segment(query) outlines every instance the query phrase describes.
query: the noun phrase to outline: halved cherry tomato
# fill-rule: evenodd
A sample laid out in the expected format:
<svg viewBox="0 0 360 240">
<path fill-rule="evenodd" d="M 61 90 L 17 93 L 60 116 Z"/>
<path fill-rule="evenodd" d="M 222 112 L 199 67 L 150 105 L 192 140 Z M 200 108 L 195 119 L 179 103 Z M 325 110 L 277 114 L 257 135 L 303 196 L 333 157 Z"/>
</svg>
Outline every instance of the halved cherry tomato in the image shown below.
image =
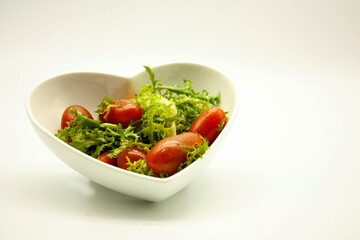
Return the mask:
<svg viewBox="0 0 360 240">
<path fill-rule="evenodd" d="M 93 119 L 93 118 L 89 111 L 83 107 L 79 105 L 72 105 L 68 107 L 67 107 L 63 113 L 61 121 L 61 129 L 63 129 L 68 126 L 68 123 L 66 122 L 70 122 L 73 121 L 75 117 L 74 114 L 70 113 L 70 108 L 72 108 L 78 112 L 79 113 L 87 116 L 91 119 Z"/>
<path fill-rule="evenodd" d="M 185 162 L 187 157 L 187 153 L 182 150 L 187 150 L 186 146 L 193 146 L 196 144 L 201 144 L 202 140 L 199 135 L 195 133 L 186 132 L 181 134 L 165 138 L 160 141 L 151 149 L 146 158 L 147 168 L 153 170 L 154 174 L 159 176 L 162 172 L 170 176 L 176 173 L 178 168 L 181 163 Z"/>
<path fill-rule="evenodd" d="M 129 167 L 128 162 L 126 157 L 128 157 L 131 163 L 133 163 L 141 159 L 146 159 L 146 157 L 147 153 L 143 150 L 139 148 L 133 147 L 135 148 L 129 148 L 120 153 L 117 159 L 117 164 L 119 168 L 126 169 Z"/>
<path fill-rule="evenodd" d="M 109 103 L 109 105 L 105 108 L 103 113 L 99 114 L 99 119 L 103 122 L 105 122 L 115 124 L 121 124 L 123 128 L 127 128 L 131 121 L 135 121 L 141 119 L 142 115 L 141 108 L 135 103 L 129 100 L 116 100 L 115 102 Z"/>
<path fill-rule="evenodd" d="M 101 161 L 109 164 L 115 166 L 117 166 L 117 159 L 116 157 L 112 158 L 108 156 L 107 156 L 111 151 L 112 150 L 107 150 L 109 151 L 106 151 L 100 155 L 97 159 Z"/>
<path fill-rule="evenodd" d="M 192 132 L 200 134 L 203 137 L 208 140 L 209 144 L 210 144 L 215 141 L 215 140 L 225 126 L 226 124 L 226 116 L 224 112 L 221 108 L 215 107 L 213 107 L 206 110 L 200 114 L 191 126 L 188 132 Z M 218 125 L 222 124 L 222 127 Z"/>
</svg>

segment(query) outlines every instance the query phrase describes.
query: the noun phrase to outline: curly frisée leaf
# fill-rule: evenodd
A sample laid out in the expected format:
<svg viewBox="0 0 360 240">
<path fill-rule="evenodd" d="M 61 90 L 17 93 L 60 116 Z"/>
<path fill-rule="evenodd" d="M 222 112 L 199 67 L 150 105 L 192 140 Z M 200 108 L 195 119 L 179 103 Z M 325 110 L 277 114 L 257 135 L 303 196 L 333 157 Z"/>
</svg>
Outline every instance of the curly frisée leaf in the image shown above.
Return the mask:
<svg viewBox="0 0 360 240">
<path fill-rule="evenodd" d="M 143 85 L 140 91 L 139 100 L 137 96 L 137 103 L 141 104 L 143 96 L 160 96 L 171 101 L 175 105 L 176 111 L 176 119 L 174 119 L 177 134 L 188 131 L 191 125 L 195 120 L 202 112 L 210 107 L 217 106 L 220 102 L 220 92 L 215 96 L 210 96 L 207 90 L 203 90 L 200 92 L 196 92 L 193 88 L 193 82 L 187 79 L 183 79 L 184 84 L 183 88 L 177 85 L 171 86 L 163 85 L 159 83 L 159 80 L 155 80 L 155 74 L 152 72 L 150 67 L 144 66 L 147 72 L 152 83 L 152 85 Z M 139 106 L 143 109 L 141 105 Z"/>
<path fill-rule="evenodd" d="M 143 85 L 138 95 L 136 95 L 136 102 L 140 107 L 143 113 L 141 121 L 141 127 L 140 132 L 144 139 L 144 140 L 149 142 L 150 144 L 155 145 L 157 142 L 166 137 L 171 136 L 176 134 L 176 130 L 175 117 L 177 115 L 177 111 L 175 103 L 171 100 L 169 100 L 158 94 L 153 94 L 151 85 Z"/>
<path fill-rule="evenodd" d="M 75 148 L 95 158 L 96 158 L 107 149 L 111 149 L 113 150 L 108 156 L 115 157 L 128 147 L 134 146 L 149 147 L 149 145 L 141 142 L 140 136 L 134 131 L 135 127 L 130 126 L 126 129 L 122 129 L 121 124 L 117 125 L 107 123 L 103 123 L 90 119 L 86 116 L 79 114 L 75 109 L 70 109 L 71 113 L 75 115 L 74 121 L 69 123 L 69 126 L 62 130 L 60 128 L 57 134 L 55 134 L 58 138 Z"/>
<path fill-rule="evenodd" d="M 156 89 L 157 91 L 156 87 L 159 83 L 159 80 L 155 80 L 155 76 L 153 72 L 152 72 L 150 67 L 146 66 L 144 66 L 145 69 L 149 76 L 150 81 L 151 79 L 152 85 L 152 90 L 155 94 Z"/>
<path fill-rule="evenodd" d="M 151 176 L 155 176 L 152 170 L 149 170 L 147 167 L 146 161 L 145 159 L 141 159 L 132 163 L 128 157 L 126 157 L 127 161 L 127 163 L 129 166 L 127 169 L 127 170 L 144 175 Z"/>
<path fill-rule="evenodd" d="M 104 113 L 105 110 L 111 102 L 112 102 L 116 101 L 111 98 L 107 96 L 105 96 L 103 100 L 101 102 L 97 107 L 97 110 L 94 112 L 100 114 Z"/>
<path fill-rule="evenodd" d="M 223 130 L 225 122 L 227 121 L 225 117 L 220 123 L 218 126 L 217 131 L 218 134 Z"/>
<path fill-rule="evenodd" d="M 207 140 L 200 135 L 199 135 L 202 140 L 202 144 L 196 144 L 192 146 L 186 146 L 185 149 L 181 149 L 188 154 L 185 162 L 181 163 L 177 171 L 178 172 L 182 170 L 191 164 L 195 161 L 200 158 L 202 158 L 203 154 L 210 148 Z"/>
<path fill-rule="evenodd" d="M 166 90 L 164 94 L 162 95 L 172 98 L 174 93 L 178 95 L 184 95 L 190 97 L 194 99 L 201 100 L 203 104 L 209 107 L 210 103 L 212 105 L 218 105 L 220 102 L 220 93 L 218 93 L 218 95 L 214 97 L 210 96 L 209 95 L 208 91 L 204 90 L 200 92 L 195 92 L 193 88 L 193 82 L 189 80 L 184 78 L 183 80 L 184 84 L 184 88 L 183 86 L 182 88 L 177 85 L 171 86 L 159 85 L 155 88 L 159 90 L 159 91 L 164 90 Z"/>
</svg>

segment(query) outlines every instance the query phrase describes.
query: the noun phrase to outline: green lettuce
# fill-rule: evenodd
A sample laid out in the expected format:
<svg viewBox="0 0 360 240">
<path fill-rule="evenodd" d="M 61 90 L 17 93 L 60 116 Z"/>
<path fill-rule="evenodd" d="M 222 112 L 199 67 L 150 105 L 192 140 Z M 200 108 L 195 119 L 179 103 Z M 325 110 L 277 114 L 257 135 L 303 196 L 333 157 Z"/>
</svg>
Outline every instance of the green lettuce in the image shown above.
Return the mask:
<svg viewBox="0 0 360 240">
<path fill-rule="evenodd" d="M 70 110 L 75 117 L 73 121 L 68 123 L 68 126 L 64 129 L 59 129 L 55 136 L 77 149 L 95 158 L 96 158 L 105 151 L 111 149 L 109 157 L 116 157 L 124 150 L 131 147 L 137 147 L 143 149 L 148 152 L 156 143 L 165 138 L 188 131 L 191 125 L 202 112 L 210 107 L 218 105 L 220 101 L 220 94 L 211 97 L 205 89 L 200 92 L 193 91 L 193 83 L 187 79 L 183 79 L 184 85 L 181 87 L 177 85 L 172 86 L 162 85 L 159 80 L 155 80 L 155 74 L 151 71 L 150 67 L 144 66 L 149 76 L 151 83 L 143 85 L 136 97 L 135 101 L 140 107 L 142 111 L 142 119 L 131 123 L 127 128 L 123 128 L 120 124 L 103 123 L 99 120 L 90 119 L 86 116 L 78 113 L 75 109 Z M 203 138 L 203 144 L 190 147 L 185 150 L 187 153 L 187 161 L 180 165 L 178 171 L 180 171 L 202 156 L 209 147 L 207 141 Z M 146 161 L 143 159 L 133 163 L 128 161 L 129 166 L 128 170 L 145 175 L 153 176 L 152 170 L 147 169 Z M 99 105 L 96 113 L 101 114 L 109 103 L 115 101 L 106 96 Z"/>
</svg>

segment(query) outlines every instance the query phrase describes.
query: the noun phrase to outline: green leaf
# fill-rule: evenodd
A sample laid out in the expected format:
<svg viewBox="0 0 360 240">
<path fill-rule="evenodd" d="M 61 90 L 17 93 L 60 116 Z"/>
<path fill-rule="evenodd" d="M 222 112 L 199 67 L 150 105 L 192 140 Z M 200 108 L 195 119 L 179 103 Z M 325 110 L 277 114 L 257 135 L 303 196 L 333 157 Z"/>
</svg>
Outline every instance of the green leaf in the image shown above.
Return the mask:
<svg viewBox="0 0 360 240">
<path fill-rule="evenodd" d="M 152 170 L 149 170 L 147 167 L 146 160 L 144 159 L 142 159 L 135 161 L 133 164 L 130 160 L 126 155 L 127 163 L 130 166 L 127 169 L 127 170 L 144 175 L 151 176 L 155 176 Z"/>
<path fill-rule="evenodd" d="M 150 81 L 151 79 L 152 85 L 152 92 L 155 93 L 157 89 L 157 86 L 159 82 L 159 80 L 155 80 L 155 76 L 150 67 L 146 66 L 144 66 L 145 69 L 149 76 Z"/>
<path fill-rule="evenodd" d="M 225 122 L 225 117 L 220 123 L 218 126 L 217 131 L 218 134 L 220 134 L 220 133 L 223 129 Z"/>
<path fill-rule="evenodd" d="M 168 122 L 175 122 L 176 133 L 179 134 L 187 131 L 195 120 L 202 112 L 210 107 L 217 106 L 220 102 L 220 92 L 215 96 L 210 96 L 206 89 L 199 92 L 194 91 L 193 86 L 193 82 L 185 78 L 183 80 L 184 85 L 181 87 L 177 85 L 169 86 L 160 84 L 159 80 L 155 80 L 155 76 L 150 67 L 144 66 L 149 75 L 152 85 L 143 85 L 137 97 L 137 102 L 143 110 L 147 111 L 147 107 L 143 105 L 149 105 L 150 101 L 149 98 L 156 96 L 160 96 L 167 99 L 175 104 L 177 112 Z M 149 120 L 160 120 L 166 119 L 155 115 L 151 116 L 149 115 Z M 149 126 L 150 130 L 149 134 L 156 134 L 153 130 L 153 126 Z M 156 141 L 156 138 L 149 137 L 152 141 Z"/>
<path fill-rule="evenodd" d="M 107 96 L 105 96 L 103 100 L 101 102 L 97 107 L 97 110 L 95 112 L 99 114 L 105 113 L 104 112 L 105 110 L 110 103 L 116 101 L 111 98 Z"/>
<path fill-rule="evenodd" d="M 108 123 L 103 123 L 90 119 L 86 116 L 79 114 L 74 110 L 70 110 L 75 116 L 74 121 L 69 123 L 69 126 L 64 129 L 59 129 L 55 136 L 75 148 L 96 158 L 103 152 L 109 149 L 113 150 L 111 154 L 114 158 L 115 157 L 128 147 L 133 146 L 149 147 L 150 145 L 141 142 L 141 138 L 135 127 L 129 125 L 129 127 L 123 130 L 121 124 L 117 125 Z"/>
<path fill-rule="evenodd" d="M 187 167 L 195 161 L 200 158 L 202 158 L 203 154 L 210 148 L 207 140 L 201 136 L 199 135 L 202 140 L 202 143 L 200 144 L 196 144 L 192 146 L 184 146 L 184 147 L 183 151 L 187 153 L 187 158 L 185 162 L 180 164 L 180 165 L 177 170 L 178 173 L 180 171 Z"/>
</svg>

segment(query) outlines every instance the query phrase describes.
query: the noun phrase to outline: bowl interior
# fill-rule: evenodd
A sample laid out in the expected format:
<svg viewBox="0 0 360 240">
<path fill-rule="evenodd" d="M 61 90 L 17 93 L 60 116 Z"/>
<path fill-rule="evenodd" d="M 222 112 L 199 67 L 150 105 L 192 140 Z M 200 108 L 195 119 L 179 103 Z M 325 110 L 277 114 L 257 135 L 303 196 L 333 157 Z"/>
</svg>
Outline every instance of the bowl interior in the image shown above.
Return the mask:
<svg viewBox="0 0 360 240">
<path fill-rule="evenodd" d="M 61 116 L 65 108 L 71 105 L 82 105 L 93 113 L 105 95 L 115 99 L 129 98 L 137 92 L 143 84 L 151 84 L 148 75 L 145 71 L 131 77 L 123 77 L 100 73 L 71 73 L 58 76 L 47 80 L 38 85 L 30 94 L 26 103 L 26 110 L 36 132 L 44 143 L 63 161 L 79 173 L 100 184 L 111 189 L 139 198 L 152 201 L 161 201 L 176 193 L 192 181 L 192 180 L 210 161 L 224 136 L 228 132 L 233 122 L 232 116 L 236 110 L 236 92 L 234 86 L 224 75 L 213 69 L 202 65 L 186 63 L 177 63 L 152 68 L 156 79 L 160 80 L 162 84 L 170 85 L 177 84 L 182 86 L 184 77 L 194 82 L 194 90 L 199 91 L 206 88 L 212 96 L 221 91 L 221 106 L 225 111 L 229 111 L 230 119 L 227 126 L 203 157 L 180 172 L 168 178 L 163 179 L 144 176 L 105 164 L 73 148 L 59 140 L 54 135 L 60 127 Z M 156 191 L 151 190 L 156 187 Z"/>
<path fill-rule="evenodd" d="M 122 98 L 126 96 L 130 85 L 129 79 L 122 77 L 99 73 L 71 73 L 58 76 L 50 79 L 40 84 L 32 93 L 29 99 L 29 104 L 30 110 L 35 120 L 50 133 L 55 134 L 60 127 L 60 122 L 62 114 L 66 107 L 72 105 L 80 105 L 86 108 L 93 114 L 98 105 L 105 96 Z"/>
</svg>

